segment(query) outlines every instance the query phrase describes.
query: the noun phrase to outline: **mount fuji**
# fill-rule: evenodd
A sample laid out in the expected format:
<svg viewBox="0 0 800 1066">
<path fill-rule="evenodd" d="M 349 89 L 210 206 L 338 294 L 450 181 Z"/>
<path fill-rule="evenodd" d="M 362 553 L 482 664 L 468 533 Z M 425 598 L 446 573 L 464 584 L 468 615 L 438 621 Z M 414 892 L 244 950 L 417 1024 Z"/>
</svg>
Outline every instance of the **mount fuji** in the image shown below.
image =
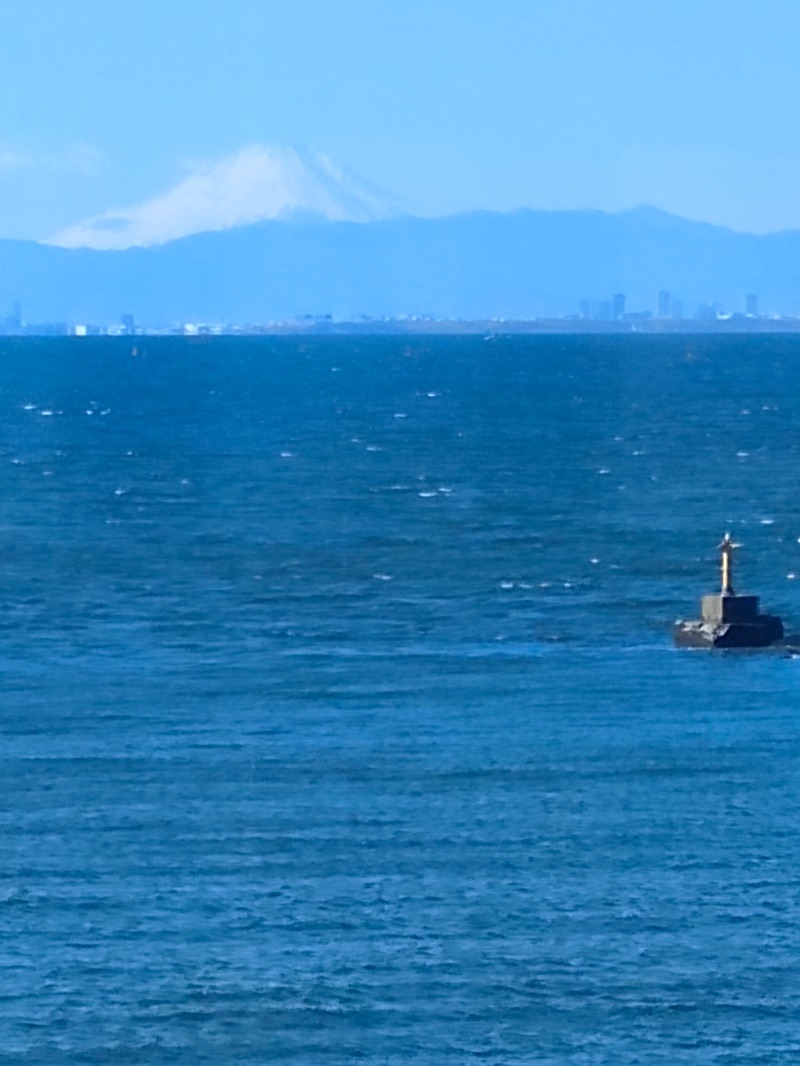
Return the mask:
<svg viewBox="0 0 800 1066">
<path fill-rule="evenodd" d="M 201 165 L 172 188 L 133 207 L 106 211 L 64 229 L 43 243 L 65 248 L 85 248 L 107 251 L 156 245 L 204 232 L 225 230 L 258 222 L 308 217 L 339 222 L 373 222 L 406 213 L 400 201 L 342 170 L 323 154 L 302 149 L 254 144 L 215 163 Z"/>
</svg>

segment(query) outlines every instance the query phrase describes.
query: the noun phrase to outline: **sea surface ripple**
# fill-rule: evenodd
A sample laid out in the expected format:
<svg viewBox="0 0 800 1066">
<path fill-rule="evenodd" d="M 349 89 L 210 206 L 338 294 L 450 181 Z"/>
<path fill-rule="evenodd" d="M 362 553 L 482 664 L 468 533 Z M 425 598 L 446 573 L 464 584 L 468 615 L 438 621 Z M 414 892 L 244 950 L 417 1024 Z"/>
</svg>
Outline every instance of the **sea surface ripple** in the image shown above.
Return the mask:
<svg viewBox="0 0 800 1066">
<path fill-rule="evenodd" d="M 800 341 L 792 337 L 607 337 L 168 339 L 3 340 L 0 344 L 1 769 L 0 848 L 0 1064 L 465 1064 L 795 1064 L 800 1054 L 800 661 L 787 654 L 677 652 L 671 645 L 671 621 L 696 615 L 699 596 L 717 584 L 715 544 L 727 529 L 744 545 L 737 557 L 737 584 L 800 628 Z"/>
</svg>

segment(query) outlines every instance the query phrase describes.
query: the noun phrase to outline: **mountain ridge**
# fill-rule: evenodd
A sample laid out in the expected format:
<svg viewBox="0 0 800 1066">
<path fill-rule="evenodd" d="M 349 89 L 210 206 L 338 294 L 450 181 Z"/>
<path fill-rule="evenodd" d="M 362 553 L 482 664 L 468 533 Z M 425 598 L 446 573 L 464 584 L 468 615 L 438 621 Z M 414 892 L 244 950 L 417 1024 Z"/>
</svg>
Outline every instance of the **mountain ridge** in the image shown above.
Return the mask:
<svg viewBox="0 0 800 1066">
<path fill-rule="evenodd" d="M 183 322 L 259 323 L 309 314 L 330 314 L 337 318 L 423 316 L 442 318 L 538 318 L 576 314 L 580 300 L 601 301 L 625 292 L 628 310 L 655 309 L 658 291 L 666 290 L 682 300 L 690 314 L 701 301 L 732 311 L 743 310 L 746 293 L 758 293 L 764 313 L 800 313 L 800 230 L 761 235 L 743 233 L 644 207 L 614 214 L 592 209 L 552 212 L 523 208 L 507 213 L 477 211 L 437 218 L 399 216 L 370 222 L 265 220 L 222 230 L 191 234 L 153 247 L 122 250 L 66 249 L 32 242 L 0 240 L 0 304 L 21 301 L 27 320 L 110 323 L 129 311 L 142 323 L 162 327 Z"/>
</svg>

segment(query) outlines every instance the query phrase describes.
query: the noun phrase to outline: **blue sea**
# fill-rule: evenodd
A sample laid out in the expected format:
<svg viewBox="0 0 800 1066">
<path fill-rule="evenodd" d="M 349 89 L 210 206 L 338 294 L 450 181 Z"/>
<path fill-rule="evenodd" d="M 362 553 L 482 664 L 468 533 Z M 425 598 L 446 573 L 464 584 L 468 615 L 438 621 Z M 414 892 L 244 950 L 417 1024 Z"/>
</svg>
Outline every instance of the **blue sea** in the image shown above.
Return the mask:
<svg viewBox="0 0 800 1066">
<path fill-rule="evenodd" d="M 0 1064 L 190 1064 L 578 1066 L 796 1064 L 800 1055 L 800 661 L 787 653 L 682 652 L 672 647 L 671 622 L 697 615 L 700 595 L 718 587 L 716 544 L 728 529 L 738 542 L 736 591 L 760 593 L 763 607 L 800 629 L 800 337 L 636 336 L 212 338 L 5 340 L 0 344 L 1 807 L 0 820 Z"/>
</svg>

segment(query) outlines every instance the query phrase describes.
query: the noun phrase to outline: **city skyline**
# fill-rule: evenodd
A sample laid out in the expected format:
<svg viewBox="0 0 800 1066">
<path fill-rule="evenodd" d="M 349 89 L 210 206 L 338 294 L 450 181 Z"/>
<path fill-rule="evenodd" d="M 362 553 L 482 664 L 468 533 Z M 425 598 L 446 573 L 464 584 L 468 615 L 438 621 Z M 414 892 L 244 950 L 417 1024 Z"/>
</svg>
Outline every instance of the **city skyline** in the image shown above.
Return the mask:
<svg viewBox="0 0 800 1066">
<path fill-rule="evenodd" d="M 577 302 L 577 312 L 563 315 L 521 317 L 516 319 L 476 319 L 413 315 L 380 317 L 365 314 L 339 318 L 329 313 L 311 313 L 260 322 L 177 322 L 169 327 L 158 327 L 146 322 L 137 322 L 135 315 L 129 312 L 120 314 L 115 322 L 26 322 L 21 301 L 13 301 L 0 316 L 0 336 L 94 336 L 181 335 L 258 333 L 297 328 L 314 330 L 320 327 L 349 326 L 359 330 L 390 331 L 411 325 L 415 331 L 438 331 L 452 327 L 464 327 L 479 332 L 489 323 L 514 332 L 537 326 L 546 329 L 550 326 L 578 331 L 601 324 L 634 331 L 651 326 L 660 331 L 671 326 L 680 329 L 700 323 L 707 328 L 715 323 L 745 329 L 755 327 L 776 326 L 795 331 L 800 330 L 800 316 L 776 313 L 766 316 L 760 314 L 758 294 L 744 294 L 740 307 L 727 310 L 716 303 L 700 303 L 693 312 L 687 313 L 685 301 L 664 289 L 655 294 L 652 307 L 629 309 L 626 293 L 616 293 L 609 299 L 582 299 Z"/>
</svg>

